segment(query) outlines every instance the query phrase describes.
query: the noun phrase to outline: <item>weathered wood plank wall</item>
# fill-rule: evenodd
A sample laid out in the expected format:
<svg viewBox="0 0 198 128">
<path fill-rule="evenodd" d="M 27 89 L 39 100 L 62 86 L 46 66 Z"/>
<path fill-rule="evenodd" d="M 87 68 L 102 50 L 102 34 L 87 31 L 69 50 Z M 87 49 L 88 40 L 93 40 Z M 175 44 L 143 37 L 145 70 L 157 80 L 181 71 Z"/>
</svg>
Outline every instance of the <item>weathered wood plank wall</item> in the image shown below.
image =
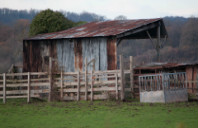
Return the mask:
<svg viewBox="0 0 198 128">
<path fill-rule="evenodd" d="M 41 97 L 42 94 L 49 94 L 49 88 L 50 84 L 49 82 L 48 73 L 42 72 L 29 72 L 25 73 L 12 73 L 6 74 L 5 72 L 2 76 L 2 74 L 0 74 L 0 99 L 3 99 L 3 102 L 6 103 L 6 99 L 11 98 L 27 98 L 27 101 L 29 104 L 31 96 L 32 97 L 37 97 L 37 98 Z"/>
<path fill-rule="evenodd" d="M 75 71 L 74 58 L 75 57 L 74 53 L 75 55 L 74 50 L 74 43 L 73 41 L 65 40 L 57 40 L 56 46 L 57 50 L 57 55 L 58 65 L 59 67 L 63 67 L 63 71 L 68 72 L 73 72 Z"/>
<path fill-rule="evenodd" d="M 49 57 L 53 57 L 53 62 L 52 66 L 53 72 L 61 71 L 61 69 L 66 72 L 72 72 L 80 70 L 80 71 L 84 71 L 85 58 L 87 58 L 88 62 L 92 60 L 93 59 L 95 59 L 95 69 L 96 71 L 101 70 L 108 70 L 106 69 L 115 70 L 117 67 L 117 63 L 116 44 L 116 40 L 114 39 L 100 38 L 83 38 L 81 39 L 71 39 L 47 40 L 25 41 L 23 43 L 23 72 L 37 72 L 48 71 L 49 65 Z M 89 71 L 93 70 L 91 65 L 88 66 L 88 71 Z"/>
</svg>

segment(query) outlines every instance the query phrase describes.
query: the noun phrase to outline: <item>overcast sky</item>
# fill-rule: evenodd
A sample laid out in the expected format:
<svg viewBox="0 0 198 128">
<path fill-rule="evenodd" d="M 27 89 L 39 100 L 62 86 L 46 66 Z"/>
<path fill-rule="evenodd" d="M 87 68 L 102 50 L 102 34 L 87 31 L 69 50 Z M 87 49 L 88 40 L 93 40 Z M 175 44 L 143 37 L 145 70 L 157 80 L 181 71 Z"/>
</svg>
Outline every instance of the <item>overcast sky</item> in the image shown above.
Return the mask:
<svg viewBox="0 0 198 128">
<path fill-rule="evenodd" d="M 49 8 L 55 10 L 61 10 L 79 13 L 86 11 L 86 12 L 90 12 L 105 16 L 110 19 L 114 19 L 115 17 L 119 15 L 123 15 L 127 17 L 129 19 L 150 18 L 162 17 L 167 16 L 182 16 L 187 17 L 194 16 L 198 17 L 198 0 L 0 0 L 0 8 L 4 8 L 19 9 L 19 10 L 24 9 L 37 9 L 41 10 Z"/>
</svg>

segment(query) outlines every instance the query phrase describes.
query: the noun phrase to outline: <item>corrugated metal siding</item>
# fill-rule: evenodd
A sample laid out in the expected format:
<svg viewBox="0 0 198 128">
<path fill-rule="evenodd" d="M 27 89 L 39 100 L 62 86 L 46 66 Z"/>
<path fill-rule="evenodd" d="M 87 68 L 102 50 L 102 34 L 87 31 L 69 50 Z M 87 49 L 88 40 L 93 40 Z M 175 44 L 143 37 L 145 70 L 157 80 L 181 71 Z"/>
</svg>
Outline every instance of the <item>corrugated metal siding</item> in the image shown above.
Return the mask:
<svg viewBox="0 0 198 128">
<path fill-rule="evenodd" d="M 105 38 L 99 38 L 100 40 L 99 47 L 100 45 L 100 52 L 99 57 L 100 57 L 99 59 L 100 63 L 99 61 L 100 65 L 99 70 L 103 71 L 108 69 L 106 68 L 108 67 L 107 64 L 108 64 L 107 61 L 107 39 Z"/>
<path fill-rule="evenodd" d="M 117 46 L 116 48 L 116 41 L 118 40 L 114 39 L 108 39 L 107 44 L 107 50 L 108 64 L 108 70 L 113 70 L 117 69 L 117 48 L 116 50 Z"/>
<path fill-rule="evenodd" d="M 82 48 L 83 64 L 83 71 L 85 68 L 85 59 L 86 57 L 88 62 L 92 60 L 93 59 L 95 59 L 95 70 L 106 70 L 107 65 L 107 61 L 106 57 L 107 55 L 106 53 L 107 49 L 105 45 L 106 45 L 106 38 L 89 38 L 85 39 L 82 39 Z M 93 69 L 92 64 L 88 66 L 88 71 L 94 70 Z"/>
<path fill-rule="evenodd" d="M 86 56 L 87 57 L 88 62 L 95 58 L 95 70 L 107 70 L 108 65 L 107 67 L 108 62 L 107 58 L 111 60 L 115 61 L 115 59 L 110 59 L 113 57 L 111 56 L 107 56 L 109 52 L 107 52 L 107 38 L 89 38 L 85 39 L 75 39 L 71 40 L 67 39 L 57 40 L 42 40 L 31 42 L 33 41 L 24 41 L 24 54 L 23 71 L 27 72 L 28 71 L 34 72 L 43 71 L 48 71 L 49 67 L 49 57 L 53 58 L 52 68 L 52 72 L 60 71 L 62 67 L 62 69 L 66 72 L 71 72 L 76 71 L 80 69 L 81 71 L 84 70 Z M 91 63 L 88 67 L 88 71 L 93 70 L 92 64 Z M 115 52 L 115 46 L 117 45 L 112 44 L 114 51 Z M 117 55 L 115 53 L 114 52 L 113 56 Z M 116 62 L 111 62 L 114 63 Z M 114 69 L 116 68 L 111 68 Z"/>
<path fill-rule="evenodd" d="M 63 71 L 68 72 L 73 72 L 75 71 L 74 58 L 74 43 L 73 41 L 65 40 L 57 40 L 56 46 L 57 48 L 57 56 L 59 69 L 61 69 L 61 67 L 63 67 Z"/>
</svg>

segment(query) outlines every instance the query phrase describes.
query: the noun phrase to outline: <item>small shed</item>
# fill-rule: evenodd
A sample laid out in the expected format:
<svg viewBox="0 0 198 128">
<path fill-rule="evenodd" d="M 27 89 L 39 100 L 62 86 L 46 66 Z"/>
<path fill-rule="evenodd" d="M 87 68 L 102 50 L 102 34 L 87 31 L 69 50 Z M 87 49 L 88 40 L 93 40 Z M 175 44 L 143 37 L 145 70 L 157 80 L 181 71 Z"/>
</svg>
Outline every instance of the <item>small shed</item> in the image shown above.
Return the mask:
<svg viewBox="0 0 198 128">
<path fill-rule="evenodd" d="M 140 102 L 156 103 L 157 102 L 164 103 L 175 102 L 179 102 L 188 101 L 188 97 L 186 81 L 186 73 L 184 72 L 178 72 L 174 73 L 162 73 L 150 75 L 143 75 L 139 76 L 139 84 L 140 98 Z"/>
<path fill-rule="evenodd" d="M 185 72 L 186 74 L 186 81 L 188 92 L 189 94 L 196 95 L 198 92 L 198 63 L 151 63 L 146 65 L 140 66 L 136 66 L 134 69 L 134 84 L 137 85 L 139 84 L 138 79 L 139 76 L 146 75 L 153 75 L 158 74 L 163 72 L 164 73 L 168 73 Z M 136 86 L 136 92 L 138 92 L 137 90 L 139 86 Z"/>
<path fill-rule="evenodd" d="M 127 20 L 99 21 L 89 23 L 76 27 L 66 30 L 52 33 L 42 34 L 23 40 L 23 72 L 37 72 L 48 71 L 49 63 L 49 58 L 52 57 L 54 61 L 53 60 L 52 67 L 53 71 L 58 71 L 62 70 L 66 72 L 83 71 L 85 63 L 85 58 L 87 58 L 88 62 L 95 58 L 95 67 L 88 67 L 88 70 L 96 69 L 93 70 L 112 70 L 117 69 L 117 50 L 118 46 L 122 41 L 124 39 L 148 39 L 154 38 L 158 39 L 158 43 L 157 47 L 159 50 L 159 44 L 160 38 L 164 38 L 168 36 L 162 18 L 157 18 L 155 19 L 149 19 Z"/>
</svg>

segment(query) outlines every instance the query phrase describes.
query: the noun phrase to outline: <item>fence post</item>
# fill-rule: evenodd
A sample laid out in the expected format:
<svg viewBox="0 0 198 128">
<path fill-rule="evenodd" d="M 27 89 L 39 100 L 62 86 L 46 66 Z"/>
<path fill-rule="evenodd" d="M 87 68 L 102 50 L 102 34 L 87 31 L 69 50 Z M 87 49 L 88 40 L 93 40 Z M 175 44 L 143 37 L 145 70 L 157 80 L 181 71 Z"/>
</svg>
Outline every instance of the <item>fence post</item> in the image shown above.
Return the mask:
<svg viewBox="0 0 198 128">
<path fill-rule="evenodd" d="M 164 89 L 165 84 L 164 86 L 165 81 L 164 83 L 165 78 L 163 77 L 165 77 L 163 73 L 162 76 L 162 89 L 164 92 L 165 87 Z"/>
<path fill-rule="evenodd" d="M 124 100 L 125 96 L 125 86 L 124 83 L 125 85 L 124 81 L 124 77 L 125 79 L 124 75 L 123 62 L 123 58 L 121 54 L 120 56 L 120 67 L 121 81 L 121 100 Z"/>
<path fill-rule="evenodd" d="M 142 85 L 141 78 L 143 77 L 138 77 L 139 85 L 139 93 L 140 95 Z"/>
<path fill-rule="evenodd" d="M 27 93 L 27 103 L 31 102 L 30 101 L 30 72 L 28 72 L 28 80 Z"/>
<path fill-rule="evenodd" d="M 91 101 L 93 101 L 93 70 L 91 73 Z"/>
<path fill-rule="evenodd" d="M 52 81 L 52 59 L 53 58 L 49 57 L 49 89 L 48 102 L 52 101 L 51 100 L 51 95 Z"/>
<path fill-rule="evenodd" d="M 88 87 L 87 83 L 88 85 L 87 76 L 87 58 L 85 58 L 85 98 L 86 102 L 88 98 L 87 95 L 88 95 L 87 92 L 87 85 Z"/>
<path fill-rule="evenodd" d="M 80 99 L 80 72 L 78 70 L 77 79 L 78 84 L 77 87 L 77 101 L 81 100 Z"/>
<path fill-rule="evenodd" d="M 61 69 L 61 86 L 60 97 L 62 101 L 63 99 L 63 73 Z"/>
<path fill-rule="evenodd" d="M 132 94 L 134 98 L 134 86 L 133 73 L 133 56 L 130 56 L 130 86 L 132 93 Z"/>
<path fill-rule="evenodd" d="M 185 75 L 185 87 L 187 90 L 188 92 L 188 81 L 186 73 Z"/>
<path fill-rule="evenodd" d="M 120 99 L 119 98 L 118 91 L 118 75 L 119 74 L 115 73 L 115 78 L 116 82 L 115 80 L 116 92 L 116 100 Z"/>
<path fill-rule="evenodd" d="M 3 77 L 3 102 L 5 105 L 6 101 L 6 74 L 4 72 Z"/>
</svg>

